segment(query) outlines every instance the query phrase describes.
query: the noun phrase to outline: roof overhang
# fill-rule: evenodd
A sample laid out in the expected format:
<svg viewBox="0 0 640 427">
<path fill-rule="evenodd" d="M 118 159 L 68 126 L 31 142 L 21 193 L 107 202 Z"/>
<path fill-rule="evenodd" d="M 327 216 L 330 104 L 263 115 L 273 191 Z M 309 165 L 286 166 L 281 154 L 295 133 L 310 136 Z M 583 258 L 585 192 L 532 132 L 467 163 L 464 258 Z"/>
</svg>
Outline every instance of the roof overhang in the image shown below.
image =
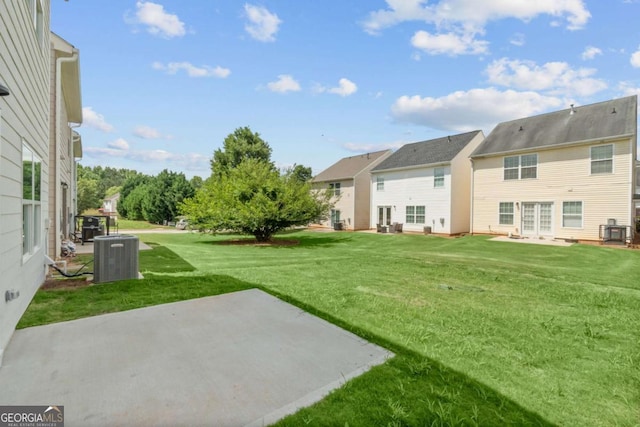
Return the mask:
<svg viewBox="0 0 640 427">
<path fill-rule="evenodd" d="M 608 143 L 620 140 L 627 140 L 636 136 L 633 134 L 622 134 L 624 135 L 619 135 L 607 137 L 603 137 L 579 141 L 575 141 L 544 146 L 532 147 L 524 149 L 511 150 L 505 151 L 471 155 L 470 158 L 475 159 L 493 157 L 519 153 L 530 153 L 542 151 L 546 151 L 574 146 L 598 144 Z"/>
<path fill-rule="evenodd" d="M 445 162 L 438 162 L 426 164 L 414 165 L 402 167 L 395 168 L 381 169 L 373 170 L 369 173 L 373 174 L 391 172 L 411 170 L 438 167 L 443 166 L 447 166 L 451 164 L 451 161 L 447 161 Z"/>
<path fill-rule="evenodd" d="M 73 61 L 63 61 L 60 68 L 63 97 L 67 112 L 68 121 L 74 123 L 82 123 L 82 108 L 81 91 L 79 51 L 63 39 L 52 32 L 51 38 L 56 60 L 57 58 L 70 58 L 77 54 L 79 56 Z"/>
</svg>

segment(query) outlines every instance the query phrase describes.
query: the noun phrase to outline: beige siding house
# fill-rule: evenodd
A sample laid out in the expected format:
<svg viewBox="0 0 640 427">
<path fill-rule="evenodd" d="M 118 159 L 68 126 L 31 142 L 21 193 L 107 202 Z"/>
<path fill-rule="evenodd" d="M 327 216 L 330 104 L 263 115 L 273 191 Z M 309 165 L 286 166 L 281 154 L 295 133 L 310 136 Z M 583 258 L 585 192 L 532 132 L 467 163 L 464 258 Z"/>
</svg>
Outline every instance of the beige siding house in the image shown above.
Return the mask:
<svg viewBox="0 0 640 427">
<path fill-rule="evenodd" d="M 473 166 L 472 232 L 478 233 L 510 234 L 533 238 L 553 238 L 595 241 L 611 237 L 629 239 L 633 223 L 637 132 L 637 96 L 633 96 L 502 123 L 497 126 L 471 155 Z"/>
<path fill-rule="evenodd" d="M 391 150 L 386 150 L 347 157 L 340 160 L 314 177 L 312 181 L 313 189 L 328 189 L 334 192 L 335 196 L 332 200 L 334 207 L 328 214 L 326 220 L 322 220 L 319 225 L 326 227 L 332 227 L 336 224 L 340 224 L 345 229 L 354 230 L 369 229 L 371 192 L 370 177 L 369 171 L 386 158 L 391 155 Z"/>
<path fill-rule="evenodd" d="M 53 260 L 61 255 L 61 244 L 74 230 L 74 222 L 76 207 L 77 184 L 76 175 L 76 160 L 82 157 L 81 137 L 73 128 L 78 127 L 82 121 L 81 86 L 80 82 L 79 53 L 77 49 L 56 34 L 51 33 L 50 79 L 51 97 L 50 105 L 49 156 L 49 207 L 48 254 Z"/>
<path fill-rule="evenodd" d="M 371 227 L 386 226 L 401 222 L 403 231 L 423 232 L 427 228 L 430 232 L 449 235 L 470 232 L 471 166 L 469 156 L 485 138 L 480 130 L 405 145 L 371 170 L 372 204 Z"/>
<path fill-rule="evenodd" d="M 0 138 L 0 360 L 18 322 L 45 277 L 45 259 L 46 231 L 49 215 L 48 209 L 49 167 L 50 38 L 49 24 L 50 4 L 48 0 L 33 0 L 29 1 L 0 1 L 0 86 Z"/>
</svg>

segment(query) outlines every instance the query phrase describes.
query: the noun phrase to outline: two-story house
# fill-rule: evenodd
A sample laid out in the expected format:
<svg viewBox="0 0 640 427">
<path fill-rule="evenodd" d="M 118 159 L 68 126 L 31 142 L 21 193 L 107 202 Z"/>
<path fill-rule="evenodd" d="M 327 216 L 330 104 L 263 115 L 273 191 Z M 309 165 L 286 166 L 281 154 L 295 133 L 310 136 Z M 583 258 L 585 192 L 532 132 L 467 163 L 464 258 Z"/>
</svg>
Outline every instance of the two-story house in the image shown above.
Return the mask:
<svg viewBox="0 0 640 427">
<path fill-rule="evenodd" d="M 472 232 L 477 233 L 495 233 L 537 238 L 554 238 L 596 241 L 604 238 L 603 234 L 610 231 L 606 226 L 615 226 L 616 237 L 628 239 L 634 216 L 635 168 L 637 145 L 637 95 L 618 99 L 500 123 L 471 155 L 473 170 Z"/>
<path fill-rule="evenodd" d="M 367 153 L 343 158 L 318 174 L 313 178 L 312 183 L 314 189 L 327 189 L 332 192 L 334 196 L 332 200 L 334 206 L 328 214 L 327 219 L 323 219 L 319 224 L 326 227 L 333 227 L 354 230 L 369 229 L 371 191 L 369 171 L 376 165 L 392 154 L 391 150 L 384 150 L 371 153 Z"/>
<path fill-rule="evenodd" d="M 45 260 L 46 228 L 49 222 L 48 202 L 49 190 L 50 36 L 49 26 L 50 4 L 48 0 L 27 1 L 0 1 L 0 86 L 0 156 L 0 365 L 3 352 L 12 335 L 16 325 L 45 277 Z"/>
<path fill-rule="evenodd" d="M 485 138 L 481 130 L 419 142 L 404 145 L 385 160 L 371 170 L 372 206 L 371 227 L 386 226 L 395 222 L 403 224 L 403 230 L 422 232 L 426 229 L 434 233 L 450 235 L 469 232 L 471 192 L 471 167 L 469 156 Z"/>
</svg>

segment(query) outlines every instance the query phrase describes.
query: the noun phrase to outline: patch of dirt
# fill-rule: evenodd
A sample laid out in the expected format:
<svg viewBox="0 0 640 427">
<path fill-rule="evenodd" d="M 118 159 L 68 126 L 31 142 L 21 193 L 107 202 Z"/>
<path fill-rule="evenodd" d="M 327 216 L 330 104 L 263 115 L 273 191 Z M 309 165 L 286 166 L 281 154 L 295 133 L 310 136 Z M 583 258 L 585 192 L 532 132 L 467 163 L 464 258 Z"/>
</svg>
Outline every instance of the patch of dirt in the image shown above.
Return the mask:
<svg viewBox="0 0 640 427">
<path fill-rule="evenodd" d="M 73 289 L 85 287 L 92 285 L 93 283 L 85 278 L 73 278 L 65 279 L 51 278 L 47 278 L 43 284 L 40 289 L 46 290 L 59 289 Z"/>
<path fill-rule="evenodd" d="M 235 240 L 228 240 L 219 242 L 219 244 L 226 245 L 241 245 L 264 246 L 293 246 L 299 244 L 299 240 L 292 240 L 276 239 L 269 242 L 259 242 L 254 239 L 237 239 Z"/>
</svg>

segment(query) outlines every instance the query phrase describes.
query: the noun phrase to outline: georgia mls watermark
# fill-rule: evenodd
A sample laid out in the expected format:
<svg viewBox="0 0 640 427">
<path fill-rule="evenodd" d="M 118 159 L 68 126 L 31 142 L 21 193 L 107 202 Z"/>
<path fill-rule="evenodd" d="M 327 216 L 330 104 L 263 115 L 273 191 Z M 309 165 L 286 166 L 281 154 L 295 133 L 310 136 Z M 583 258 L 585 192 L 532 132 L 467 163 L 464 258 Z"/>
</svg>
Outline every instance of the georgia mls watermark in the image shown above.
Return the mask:
<svg viewBox="0 0 640 427">
<path fill-rule="evenodd" d="M 48 406 L 44 405 L 36 406 L 19 406 L 0 406 L 0 427 L 64 427 L 64 406 Z"/>
</svg>

